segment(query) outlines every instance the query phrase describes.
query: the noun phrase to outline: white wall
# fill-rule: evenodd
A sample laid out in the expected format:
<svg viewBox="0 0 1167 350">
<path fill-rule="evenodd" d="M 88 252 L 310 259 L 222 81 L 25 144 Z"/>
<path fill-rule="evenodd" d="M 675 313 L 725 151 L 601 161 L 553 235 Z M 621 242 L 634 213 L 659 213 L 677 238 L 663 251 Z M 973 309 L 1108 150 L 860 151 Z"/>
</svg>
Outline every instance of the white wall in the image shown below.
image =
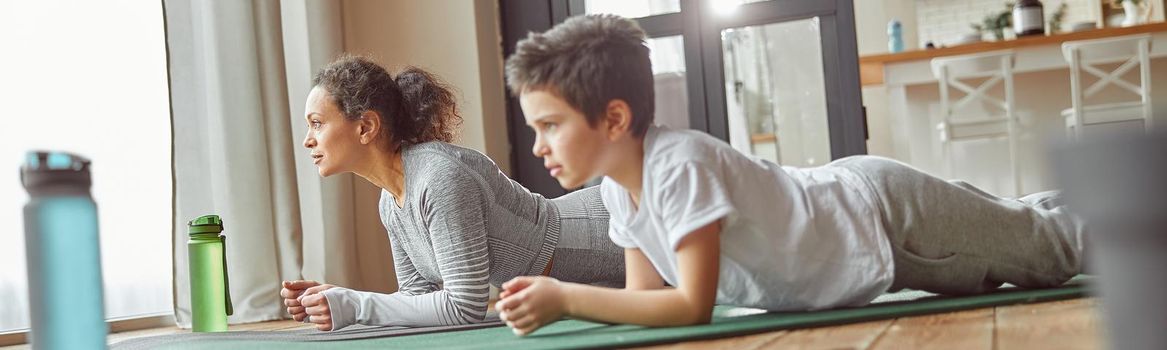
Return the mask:
<svg viewBox="0 0 1167 350">
<path fill-rule="evenodd" d="M 914 0 L 916 4 L 916 20 L 918 27 L 918 42 L 921 46 L 928 41 L 947 46 L 964 34 L 972 33 L 971 24 L 980 23 L 987 14 L 1001 11 L 1005 8 L 1003 0 Z M 1067 4 L 1067 10 L 1060 31 L 1068 31 L 1071 25 L 1080 22 L 1097 22 L 1100 15 L 1100 8 L 1107 0 L 1043 0 L 1044 14 L 1047 22 L 1062 3 Z M 1151 21 L 1160 21 L 1164 20 L 1163 11 L 1164 3 L 1160 0 L 1150 0 L 1157 3 L 1152 6 Z M 985 32 L 985 39 L 990 40 L 991 34 Z"/>
<path fill-rule="evenodd" d="M 407 65 L 419 66 L 439 76 L 456 89 L 464 121 L 458 143 L 480 151 L 493 159 L 504 171 L 509 172 L 509 145 L 505 121 L 505 99 L 502 76 L 502 61 L 496 5 L 488 1 L 437 0 L 432 1 L 290 0 L 281 2 L 290 104 L 293 120 L 299 120 L 312 75 L 342 52 L 367 55 L 391 70 Z M 304 228 L 304 277 L 368 291 L 389 292 L 396 290 L 395 275 L 385 272 L 393 266 L 387 237 L 378 217 L 377 206 L 380 190 L 361 178 L 346 174 L 320 179 L 313 165 L 297 157 L 297 170 L 301 191 L 301 209 Z M 298 145 L 305 131 L 303 122 L 292 122 L 293 134 Z M 328 235 L 352 231 L 353 239 L 333 239 Z M 325 207 L 320 203 L 338 203 Z"/>
<path fill-rule="evenodd" d="M 295 157 L 300 199 L 301 223 L 303 231 L 303 277 L 365 291 L 391 292 L 396 290 L 395 275 L 384 270 L 393 266 L 388 239 L 378 217 L 377 202 L 380 190 L 362 178 L 349 174 L 340 174 L 324 178 L 319 177 L 316 167 L 305 157 Z M 301 143 L 307 130 L 306 124 L 302 122 L 305 99 L 311 87 L 311 79 L 317 71 L 344 51 L 344 34 L 341 29 L 342 13 L 340 3 L 329 0 L 291 0 L 280 3 L 284 38 L 285 62 L 288 78 L 288 92 L 294 142 L 297 152 L 302 152 Z"/>
<path fill-rule="evenodd" d="M 368 55 L 392 71 L 406 65 L 418 66 L 435 74 L 456 88 L 464 121 L 458 144 L 478 150 L 494 160 L 504 172 L 510 172 L 510 147 L 506 128 L 505 101 L 497 3 L 488 1 L 441 0 L 415 1 L 345 0 L 343 4 L 344 48 L 349 53 Z"/>
<path fill-rule="evenodd" d="M 997 13 L 1006 9 L 1003 0 L 916 0 L 918 32 L 921 46 L 926 42 L 931 41 L 938 45 L 948 46 L 962 35 L 974 32 L 970 25 L 974 23 L 980 24 L 988 14 Z M 1093 22 L 1097 15 L 1092 12 L 1092 2 L 1096 5 L 1098 0 L 1043 0 L 1044 14 L 1047 22 L 1063 1 L 1067 6 L 1066 14 L 1063 20 L 1063 28 L 1067 29 L 1072 24 L 1084 21 Z M 985 39 L 990 40 L 991 34 L 985 32 Z"/>
<path fill-rule="evenodd" d="M 888 43 L 887 25 L 890 20 L 897 19 L 901 21 L 903 39 L 906 50 L 918 49 L 917 31 L 916 0 L 857 0 L 855 4 L 855 11 L 858 51 L 861 56 L 888 53 Z M 888 97 L 886 88 L 881 85 L 862 87 L 862 96 L 867 112 L 869 139 L 867 143 L 868 153 L 873 155 L 892 156 L 887 101 Z"/>
<path fill-rule="evenodd" d="M 896 19 L 900 20 L 902 25 L 902 35 L 906 51 L 918 48 L 917 31 L 916 0 L 859 0 L 854 2 L 858 47 L 858 51 L 861 56 L 888 52 L 888 41 L 887 26 L 889 21 Z"/>
</svg>

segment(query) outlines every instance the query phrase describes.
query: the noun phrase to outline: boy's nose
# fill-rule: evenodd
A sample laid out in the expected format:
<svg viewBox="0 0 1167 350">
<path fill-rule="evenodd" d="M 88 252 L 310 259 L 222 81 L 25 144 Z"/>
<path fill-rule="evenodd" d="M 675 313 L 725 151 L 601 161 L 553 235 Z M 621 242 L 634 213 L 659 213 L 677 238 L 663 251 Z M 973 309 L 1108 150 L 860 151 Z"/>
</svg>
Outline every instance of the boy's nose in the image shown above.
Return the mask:
<svg viewBox="0 0 1167 350">
<path fill-rule="evenodd" d="M 541 158 L 545 156 L 549 151 L 548 147 L 544 143 L 541 137 L 537 136 L 532 149 L 532 152 L 535 157 Z"/>
</svg>

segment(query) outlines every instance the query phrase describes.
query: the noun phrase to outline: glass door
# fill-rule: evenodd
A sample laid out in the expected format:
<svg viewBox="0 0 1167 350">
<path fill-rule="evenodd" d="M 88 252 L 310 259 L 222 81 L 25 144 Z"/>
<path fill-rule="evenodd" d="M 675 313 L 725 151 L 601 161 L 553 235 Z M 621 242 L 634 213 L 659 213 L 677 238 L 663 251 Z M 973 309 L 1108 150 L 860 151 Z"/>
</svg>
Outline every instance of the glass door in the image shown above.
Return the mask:
<svg viewBox="0 0 1167 350">
<path fill-rule="evenodd" d="M 817 166 L 841 157 L 866 153 L 864 116 L 860 96 L 852 3 L 848 1 L 791 0 L 710 0 L 702 3 L 710 15 L 702 16 L 702 59 L 705 64 L 708 132 L 726 140 L 739 151 L 781 164 L 795 166 Z"/>
<path fill-rule="evenodd" d="M 730 143 L 739 151 L 785 165 L 802 166 L 821 165 L 831 159 L 825 90 L 818 17 L 787 22 L 725 29 L 721 31 L 726 95 L 726 111 Z"/>
</svg>

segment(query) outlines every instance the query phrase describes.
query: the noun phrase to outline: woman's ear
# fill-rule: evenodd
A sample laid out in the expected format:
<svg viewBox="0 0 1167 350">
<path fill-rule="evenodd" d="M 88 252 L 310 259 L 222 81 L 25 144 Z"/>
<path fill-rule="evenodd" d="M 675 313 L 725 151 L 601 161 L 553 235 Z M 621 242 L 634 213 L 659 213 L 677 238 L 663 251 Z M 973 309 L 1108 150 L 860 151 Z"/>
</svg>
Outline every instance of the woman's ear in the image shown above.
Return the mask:
<svg viewBox="0 0 1167 350">
<path fill-rule="evenodd" d="M 378 113 L 370 110 L 363 113 L 358 121 L 359 125 L 359 141 L 363 144 L 370 144 L 375 141 L 380 132 L 381 124 L 381 120 Z"/>
<path fill-rule="evenodd" d="M 604 112 L 603 122 L 609 139 L 614 141 L 631 130 L 632 114 L 629 106 L 624 100 L 618 99 L 613 99 L 608 102 Z"/>
</svg>

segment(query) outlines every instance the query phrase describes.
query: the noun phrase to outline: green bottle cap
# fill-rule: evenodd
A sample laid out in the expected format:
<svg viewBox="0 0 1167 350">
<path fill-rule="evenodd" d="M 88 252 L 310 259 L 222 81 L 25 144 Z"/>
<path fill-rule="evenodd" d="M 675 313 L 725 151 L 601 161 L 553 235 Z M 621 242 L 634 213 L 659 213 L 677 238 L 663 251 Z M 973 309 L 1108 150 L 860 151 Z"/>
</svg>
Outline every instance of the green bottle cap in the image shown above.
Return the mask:
<svg viewBox="0 0 1167 350">
<path fill-rule="evenodd" d="M 204 215 L 193 220 L 188 223 L 189 229 L 188 233 L 191 235 L 209 233 L 221 233 L 223 230 L 223 224 L 221 218 L 217 215 Z"/>
</svg>

